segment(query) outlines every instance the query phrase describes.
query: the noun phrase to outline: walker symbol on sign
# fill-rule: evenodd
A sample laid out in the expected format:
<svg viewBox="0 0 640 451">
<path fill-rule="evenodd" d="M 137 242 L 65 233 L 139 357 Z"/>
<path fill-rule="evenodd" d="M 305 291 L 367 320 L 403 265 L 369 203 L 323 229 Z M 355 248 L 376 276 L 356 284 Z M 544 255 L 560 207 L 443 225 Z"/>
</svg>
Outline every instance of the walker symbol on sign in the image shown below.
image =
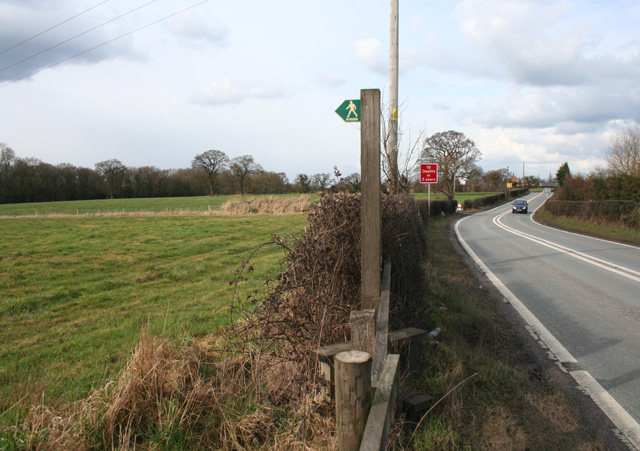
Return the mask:
<svg viewBox="0 0 640 451">
<path fill-rule="evenodd" d="M 360 122 L 360 113 L 361 103 L 360 99 L 355 99 L 351 100 L 346 100 L 334 111 L 346 122 Z"/>
<path fill-rule="evenodd" d="M 356 120 L 358 117 L 357 108 L 353 101 L 349 101 L 349 104 L 347 108 L 348 112 L 346 119 L 349 119 L 353 113 L 355 117 Z"/>
</svg>

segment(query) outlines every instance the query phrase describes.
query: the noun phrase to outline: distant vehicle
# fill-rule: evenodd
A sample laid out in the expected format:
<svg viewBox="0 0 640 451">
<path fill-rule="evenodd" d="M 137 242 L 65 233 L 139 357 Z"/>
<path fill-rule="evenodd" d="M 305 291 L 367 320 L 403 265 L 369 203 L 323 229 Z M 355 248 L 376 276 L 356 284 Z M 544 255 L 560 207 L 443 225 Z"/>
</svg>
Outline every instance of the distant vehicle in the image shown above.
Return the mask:
<svg viewBox="0 0 640 451">
<path fill-rule="evenodd" d="M 512 206 L 512 213 L 522 213 L 527 214 L 528 212 L 528 204 L 526 200 L 519 200 L 521 199 L 514 201 L 513 205 Z"/>
</svg>

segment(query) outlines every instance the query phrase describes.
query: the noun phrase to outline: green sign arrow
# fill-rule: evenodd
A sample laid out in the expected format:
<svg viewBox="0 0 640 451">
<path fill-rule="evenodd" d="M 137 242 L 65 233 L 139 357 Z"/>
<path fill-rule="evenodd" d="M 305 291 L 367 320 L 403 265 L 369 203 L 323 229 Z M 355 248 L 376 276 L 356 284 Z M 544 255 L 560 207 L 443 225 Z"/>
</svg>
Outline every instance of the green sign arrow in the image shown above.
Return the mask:
<svg viewBox="0 0 640 451">
<path fill-rule="evenodd" d="M 361 103 L 360 99 L 355 99 L 351 100 L 346 100 L 334 111 L 346 122 L 359 122 L 361 113 Z"/>
</svg>

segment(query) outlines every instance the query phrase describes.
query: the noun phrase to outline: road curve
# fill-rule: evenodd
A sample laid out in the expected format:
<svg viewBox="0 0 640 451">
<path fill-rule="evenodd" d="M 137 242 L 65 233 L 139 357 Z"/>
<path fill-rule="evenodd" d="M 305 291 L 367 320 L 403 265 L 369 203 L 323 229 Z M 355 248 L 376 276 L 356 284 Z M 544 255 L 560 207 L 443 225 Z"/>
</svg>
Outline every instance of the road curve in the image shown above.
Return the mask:
<svg viewBox="0 0 640 451">
<path fill-rule="evenodd" d="M 456 234 L 461 244 L 477 265 L 528 324 L 528 330 L 548 351 L 550 357 L 572 376 L 612 421 L 630 447 L 640 450 L 640 248 L 553 229 L 533 222 L 531 211 L 540 207 L 546 199 L 547 194 L 531 194 L 525 197 L 530 203 L 529 214 L 512 214 L 510 204 L 466 217 L 456 223 Z"/>
</svg>

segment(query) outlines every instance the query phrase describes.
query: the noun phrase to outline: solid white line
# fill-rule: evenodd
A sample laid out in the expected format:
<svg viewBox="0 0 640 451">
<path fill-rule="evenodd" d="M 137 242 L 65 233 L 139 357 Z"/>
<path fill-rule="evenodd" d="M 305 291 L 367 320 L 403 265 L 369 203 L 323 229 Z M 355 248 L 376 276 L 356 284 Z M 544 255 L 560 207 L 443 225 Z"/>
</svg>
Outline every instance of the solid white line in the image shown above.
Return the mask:
<svg viewBox="0 0 640 451">
<path fill-rule="evenodd" d="M 479 268 L 514 307 L 529 326 L 529 332 L 541 345 L 549 350 L 549 357 L 562 363 L 577 363 L 576 359 L 571 354 L 531 312 L 480 259 L 462 237 L 459 231 L 459 224 L 468 218 L 463 218 L 455 224 L 455 233 L 460 243 Z M 630 414 L 586 371 L 580 370 L 568 372 L 576 382 L 595 402 L 620 432 L 623 440 L 631 447 L 640 451 L 640 426 Z"/>
<path fill-rule="evenodd" d="M 543 207 L 546 202 L 550 197 L 543 201 L 532 213 L 530 216 L 530 220 L 539 226 L 557 232 L 572 235 L 578 236 L 582 238 L 587 238 L 591 240 L 612 244 L 619 246 L 626 247 L 633 249 L 638 249 L 639 246 L 632 245 L 624 243 L 617 242 L 605 239 L 591 236 L 581 234 L 548 226 L 538 221 L 534 220 L 535 215 L 538 210 Z M 537 195 L 534 199 L 538 197 Z"/>
<path fill-rule="evenodd" d="M 628 443 L 636 449 L 640 449 L 640 426 L 618 402 L 586 371 L 573 371 L 569 373 L 576 381 L 589 395 L 620 431 Z"/>
<path fill-rule="evenodd" d="M 640 283 L 640 271 L 636 271 L 632 269 L 606 261 L 555 243 L 549 241 L 520 231 L 508 226 L 501 222 L 502 218 L 510 212 L 506 212 L 494 217 L 493 221 L 497 226 L 509 232 L 553 249 L 570 256 L 612 272 Z"/>
</svg>

